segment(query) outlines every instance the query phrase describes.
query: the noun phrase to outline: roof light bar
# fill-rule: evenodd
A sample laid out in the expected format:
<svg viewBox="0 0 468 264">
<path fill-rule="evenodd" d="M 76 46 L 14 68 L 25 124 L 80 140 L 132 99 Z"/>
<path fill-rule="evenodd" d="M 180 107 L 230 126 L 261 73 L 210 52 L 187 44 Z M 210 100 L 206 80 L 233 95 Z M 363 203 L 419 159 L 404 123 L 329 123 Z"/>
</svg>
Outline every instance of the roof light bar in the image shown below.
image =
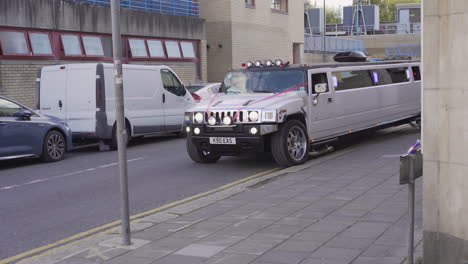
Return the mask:
<svg viewBox="0 0 468 264">
<path fill-rule="evenodd" d="M 263 65 L 261 61 L 260 60 L 256 60 L 258 61 L 255 61 L 255 66 L 257 67 L 261 67 Z"/>
<path fill-rule="evenodd" d="M 273 61 L 269 60 L 266 60 L 265 62 L 265 66 L 268 67 L 274 66 L 273 65 Z"/>
</svg>

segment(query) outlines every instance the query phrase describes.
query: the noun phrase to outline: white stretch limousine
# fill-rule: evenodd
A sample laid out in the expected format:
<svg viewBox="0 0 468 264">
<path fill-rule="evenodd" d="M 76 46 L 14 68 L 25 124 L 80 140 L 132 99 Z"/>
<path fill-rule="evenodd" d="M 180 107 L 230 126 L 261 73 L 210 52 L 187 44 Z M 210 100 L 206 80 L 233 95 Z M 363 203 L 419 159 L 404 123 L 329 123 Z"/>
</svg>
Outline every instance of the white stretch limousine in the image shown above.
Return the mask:
<svg viewBox="0 0 468 264">
<path fill-rule="evenodd" d="M 243 152 L 256 152 L 271 151 L 276 162 L 282 166 L 290 166 L 304 163 L 308 158 L 310 149 L 325 146 L 331 141 L 341 136 L 366 129 L 404 123 L 419 120 L 421 109 L 421 86 L 420 63 L 413 61 L 398 61 L 339 63 L 308 66 L 283 64 L 280 60 L 252 63 L 247 63 L 245 69 L 232 71 L 227 74 L 218 94 L 211 99 L 195 106 L 186 113 L 187 149 L 190 156 L 196 163 L 216 162 L 222 155 L 236 155 Z"/>
</svg>

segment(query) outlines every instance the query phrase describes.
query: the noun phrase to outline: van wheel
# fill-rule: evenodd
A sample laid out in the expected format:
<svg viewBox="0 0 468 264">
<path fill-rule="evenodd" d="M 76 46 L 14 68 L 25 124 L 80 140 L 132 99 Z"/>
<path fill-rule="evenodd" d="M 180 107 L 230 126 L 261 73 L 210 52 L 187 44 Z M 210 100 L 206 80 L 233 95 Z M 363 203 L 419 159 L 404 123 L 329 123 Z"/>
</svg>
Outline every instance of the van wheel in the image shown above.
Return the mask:
<svg viewBox="0 0 468 264">
<path fill-rule="evenodd" d="M 59 132 L 54 130 L 50 130 L 46 135 L 44 140 L 42 154 L 41 159 L 45 162 L 54 162 L 62 160 L 64 158 L 66 151 L 66 142 L 65 137 Z"/>
<path fill-rule="evenodd" d="M 221 156 L 216 153 L 212 152 L 203 151 L 199 150 L 196 144 L 194 144 L 191 138 L 191 137 L 190 133 L 187 137 L 187 141 L 186 145 L 187 147 L 187 151 L 189 155 L 192 160 L 198 163 L 213 163 L 217 162 L 220 158 Z"/>
<path fill-rule="evenodd" d="M 307 133 L 305 127 L 303 123 L 297 120 L 290 120 L 280 127 L 279 131 L 273 134 L 271 141 L 271 149 L 273 157 L 276 163 L 281 166 L 286 167 L 302 164 L 306 162 L 309 157 L 309 153 L 310 145 L 308 141 Z"/>
<path fill-rule="evenodd" d="M 111 150 L 117 150 L 118 148 L 117 137 L 116 132 L 117 128 L 116 127 L 116 123 L 113 128 L 112 135 L 112 139 L 108 141 L 109 146 Z M 126 124 L 127 138 L 126 142 L 127 146 L 131 138 L 131 131 L 129 126 L 127 122 Z"/>
</svg>

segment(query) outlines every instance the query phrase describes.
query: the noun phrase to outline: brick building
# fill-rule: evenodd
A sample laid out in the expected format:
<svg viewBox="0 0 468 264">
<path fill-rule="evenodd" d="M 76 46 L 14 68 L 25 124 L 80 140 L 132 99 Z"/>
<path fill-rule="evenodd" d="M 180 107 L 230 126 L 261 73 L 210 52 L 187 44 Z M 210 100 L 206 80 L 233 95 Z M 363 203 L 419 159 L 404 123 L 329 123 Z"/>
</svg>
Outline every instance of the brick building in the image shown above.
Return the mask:
<svg viewBox="0 0 468 264">
<path fill-rule="evenodd" d="M 109 0 L 96 1 L 104 5 L 89 4 L 94 0 L 0 0 L 0 94 L 34 107 L 36 100 L 35 84 L 37 71 L 42 65 L 88 62 L 112 62 L 111 24 Z M 199 18 L 199 0 L 179 0 L 172 2 L 157 0 L 151 1 L 152 5 L 141 5 L 141 0 L 122 1 L 121 29 L 123 40 L 123 63 L 154 64 L 164 64 L 170 66 L 186 83 L 207 79 L 205 24 L 203 19 Z"/>
<path fill-rule="evenodd" d="M 222 81 L 226 72 L 233 68 L 239 68 L 243 62 L 250 60 L 280 59 L 294 63 L 300 63 L 303 56 L 304 30 L 304 1 L 293 0 L 205 0 L 200 2 L 201 17 L 206 20 L 208 80 L 218 82 Z"/>
</svg>

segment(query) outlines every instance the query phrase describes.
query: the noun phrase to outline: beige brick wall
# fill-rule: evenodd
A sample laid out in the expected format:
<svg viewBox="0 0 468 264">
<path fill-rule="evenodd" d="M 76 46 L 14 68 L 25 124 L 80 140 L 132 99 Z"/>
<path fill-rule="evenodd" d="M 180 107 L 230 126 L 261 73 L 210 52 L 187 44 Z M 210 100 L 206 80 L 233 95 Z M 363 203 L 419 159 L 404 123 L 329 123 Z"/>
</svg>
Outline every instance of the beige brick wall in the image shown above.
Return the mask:
<svg viewBox="0 0 468 264">
<path fill-rule="evenodd" d="M 293 62 L 293 43 L 303 44 L 304 40 L 303 29 L 303 1 L 295 0 L 289 0 L 289 9 L 287 14 L 271 11 L 271 0 L 257 0 L 254 8 L 247 8 L 242 0 L 218 0 L 216 1 L 201 1 L 201 16 L 206 20 L 207 38 L 209 47 L 208 54 L 208 81 L 221 81 L 227 71 L 233 68 L 240 68 L 242 63 L 250 60 L 281 59 Z M 222 43 L 222 48 L 217 46 Z"/>
<path fill-rule="evenodd" d="M 26 105 L 32 108 L 35 108 L 36 102 L 36 92 L 35 81 L 37 77 L 37 70 L 44 65 L 32 64 L 13 64 L 9 65 L 1 64 L 0 67 L 0 95 L 4 96 L 17 101 Z"/>
<path fill-rule="evenodd" d="M 207 44 L 210 48 L 207 48 L 207 78 L 209 82 L 219 82 L 223 80 L 225 73 L 232 67 L 232 40 L 231 17 L 231 0 L 204 0 L 200 2 L 200 16 L 205 19 Z"/>
</svg>

